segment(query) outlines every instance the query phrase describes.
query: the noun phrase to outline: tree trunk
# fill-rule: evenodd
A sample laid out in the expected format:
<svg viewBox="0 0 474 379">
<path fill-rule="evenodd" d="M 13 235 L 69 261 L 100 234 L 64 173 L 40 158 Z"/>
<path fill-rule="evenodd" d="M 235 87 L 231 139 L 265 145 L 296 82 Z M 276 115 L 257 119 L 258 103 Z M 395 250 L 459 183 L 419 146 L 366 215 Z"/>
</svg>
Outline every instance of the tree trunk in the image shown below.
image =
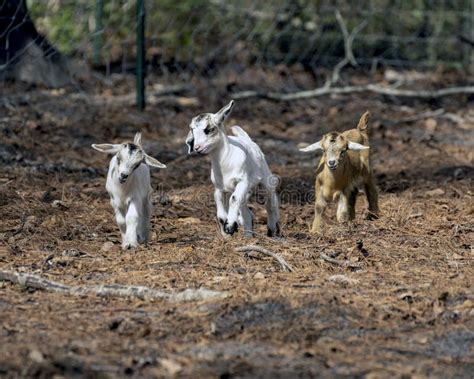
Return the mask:
<svg viewBox="0 0 474 379">
<path fill-rule="evenodd" d="M 33 84 L 45 85 L 49 87 L 62 87 L 71 81 L 67 61 L 47 40 L 44 36 L 40 35 L 29 15 L 26 0 L 3 0 L 0 6 L 0 80 L 10 79 L 22 81 Z"/>
</svg>

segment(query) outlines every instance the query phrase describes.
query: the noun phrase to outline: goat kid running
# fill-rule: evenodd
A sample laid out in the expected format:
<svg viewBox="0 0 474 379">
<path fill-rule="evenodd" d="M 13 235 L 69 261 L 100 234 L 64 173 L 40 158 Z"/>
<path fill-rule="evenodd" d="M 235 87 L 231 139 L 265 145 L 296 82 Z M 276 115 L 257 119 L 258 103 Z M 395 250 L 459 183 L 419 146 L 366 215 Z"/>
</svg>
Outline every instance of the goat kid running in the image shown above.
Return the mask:
<svg viewBox="0 0 474 379">
<path fill-rule="evenodd" d="M 235 102 L 232 101 L 216 113 L 204 113 L 197 116 L 192 119 L 186 142 L 189 154 L 210 155 L 212 164 L 211 175 L 211 180 L 215 187 L 214 194 L 217 210 L 217 217 L 222 235 L 232 235 L 237 231 L 239 226 L 243 228 L 245 236 L 253 236 L 253 215 L 248 207 L 247 203 L 251 193 L 257 185 L 262 185 L 267 195 L 266 203 L 267 217 L 267 235 L 272 237 L 280 234 L 279 220 L 279 204 L 276 189 L 279 179 L 271 173 L 262 151 L 243 129 L 238 126 L 232 126 L 233 136 L 228 136 L 225 131 L 224 123 L 233 109 Z"/>
</svg>

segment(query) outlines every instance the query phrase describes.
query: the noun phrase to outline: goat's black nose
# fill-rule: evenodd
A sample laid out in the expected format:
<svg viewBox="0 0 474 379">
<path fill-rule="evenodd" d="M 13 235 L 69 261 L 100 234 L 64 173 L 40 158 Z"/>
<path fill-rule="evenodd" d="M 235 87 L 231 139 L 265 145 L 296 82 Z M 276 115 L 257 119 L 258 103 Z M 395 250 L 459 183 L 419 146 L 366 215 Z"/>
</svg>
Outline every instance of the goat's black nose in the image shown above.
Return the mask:
<svg viewBox="0 0 474 379">
<path fill-rule="evenodd" d="M 328 163 L 329 166 L 334 166 L 336 163 L 336 161 L 334 160 L 329 160 Z"/>
<path fill-rule="evenodd" d="M 119 179 L 121 182 L 125 181 L 128 177 L 128 175 L 124 174 L 120 174 Z"/>
</svg>

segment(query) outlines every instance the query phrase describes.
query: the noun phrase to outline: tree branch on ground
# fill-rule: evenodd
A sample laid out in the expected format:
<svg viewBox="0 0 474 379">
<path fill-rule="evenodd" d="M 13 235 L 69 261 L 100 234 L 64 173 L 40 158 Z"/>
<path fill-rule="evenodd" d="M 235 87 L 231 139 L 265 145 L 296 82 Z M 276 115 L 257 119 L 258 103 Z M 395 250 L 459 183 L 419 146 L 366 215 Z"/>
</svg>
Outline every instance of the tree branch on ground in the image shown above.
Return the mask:
<svg viewBox="0 0 474 379">
<path fill-rule="evenodd" d="M 144 300 L 165 300 L 173 302 L 196 301 L 214 299 L 222 299 L 229 296 L 228 292 L 214 291 L 203 288 L 195 289 L 187 289 L 177 293 L 173 293 L 142 286 L 129 286 L 116 284 L 84 285 L 78 286 L 72 285 L 68 285 L 50 280 L 36 275 L 11 271 L 2 271 L 0 273 L 0 281 L 7 281 L 24 287 L 37 289 L 69 295 L 76 296 L 95 295 L 103 297 L 113 297 L 136 298 Z"/>
<path fill-rule="evenodd" d="M 284 271 L 292 272 L 294 270 L 293 269 L 280 255 L 262 247 L 254 245 L 247 245 L 245 246 L 236 248 L 235 251 L 240 253 L 241 252 L 246 253 L 255 252 L 272 257 L 274 260 L 278 262 Z"/>
<path fill-rule="evenodd" d="M 344 261 L 329 257 L 329 256 L 323 253 L 320 253 L 320 258 L 325 261 L 342 267 L 351 268 L 361 268 L 361 264 L 356 262 Z"/>
</svg>

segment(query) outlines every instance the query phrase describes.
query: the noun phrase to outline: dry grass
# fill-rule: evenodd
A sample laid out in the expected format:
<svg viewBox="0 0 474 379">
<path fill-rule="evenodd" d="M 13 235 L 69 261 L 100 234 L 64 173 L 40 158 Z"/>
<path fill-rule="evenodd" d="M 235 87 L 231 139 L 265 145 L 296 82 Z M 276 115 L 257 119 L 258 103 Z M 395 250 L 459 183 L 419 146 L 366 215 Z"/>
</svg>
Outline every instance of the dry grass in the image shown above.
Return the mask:
<svg viewBox="0 0 474 379">
<path fill-rule="evenodd" d="M 411 112 L 380 98 L 348 98 L 320 100 L 295 104 L 238 103 L 233 119 L 249 131 L 262 146 L 275 173 L 282 177 L 282 191 L 293 199 L 282 203 L 282 240 L 266 239 L 263 208 L 254 203 L 259 235 L 251 242 L 279 253 L 295 271 L 285 273 L 271 257 L 248 257 L 233 250 L 250 242 L 238 235 L 227 240 L 218 236 L 211 197 L 208 160 L 185 157 L 184 137 L 190 116 L 216 104 L 202 103 L 201 107 L 183 108 L 164 104 L 140 114 L 128 107 L 96 107 L 36 90 L 26 104 L 18 103 L 6 110 L 1 147 L 5 161 L 0 174 L 1 235 L 0 268 L 32 273 L 70 284 L 119 283 L 171 290 L 201 287 L 231 292 L 230 299 L 183 304 L 89 297 L 69 297 L 0 283 L 0 374 L 8 377 L 61 375 L 162 377 L 175 375 L 192 377 L 245 376 L 351 376 L 386 377 L 393 376 L 470 377 L 474 369 L 474 285 L 473 125 L 468 103 L 446 101 L 443 106 L 468 120 L 461 126 L 439 118 L 434 129 L 423 120 L 387 128 L 382 121 L 405 117 Z M 372 141 L 375 172 L 380 191 L 381 220 L 364 221 L 365 200 L 359 196 L 356 221 L 350 225 L 335 224 L 334 206 L 328 211 L 326 235 L 316 238 L 307 233 L 313 214 L 311 198 L 315 159 L 296 152 L 297 142 L 314 142 L 323 132 L 355 126 L 359 114 L 367 108 L 373 113 Z M 107 142 L 132 136 L 140 128 L 151 152 L 168 165 L 168 169 L 153 172 L 156 205 L 153 220 L 153 239 L 147 248 L 124 252 L 119 251 L 119 236 L 104 187 L 107 160 L 88 147 L 93 142 Z M 321 252 L 337 259 L 360 263 L 360 270 L 342 267 L 320 260 Z M 427 111 L 425 104 L 410 104 L 412 113 Z M 348 280 L 328 280 L 333 275 L 344 275 Z M 6 94 L 14 98 L 14 87 Z"/>
</svg>

